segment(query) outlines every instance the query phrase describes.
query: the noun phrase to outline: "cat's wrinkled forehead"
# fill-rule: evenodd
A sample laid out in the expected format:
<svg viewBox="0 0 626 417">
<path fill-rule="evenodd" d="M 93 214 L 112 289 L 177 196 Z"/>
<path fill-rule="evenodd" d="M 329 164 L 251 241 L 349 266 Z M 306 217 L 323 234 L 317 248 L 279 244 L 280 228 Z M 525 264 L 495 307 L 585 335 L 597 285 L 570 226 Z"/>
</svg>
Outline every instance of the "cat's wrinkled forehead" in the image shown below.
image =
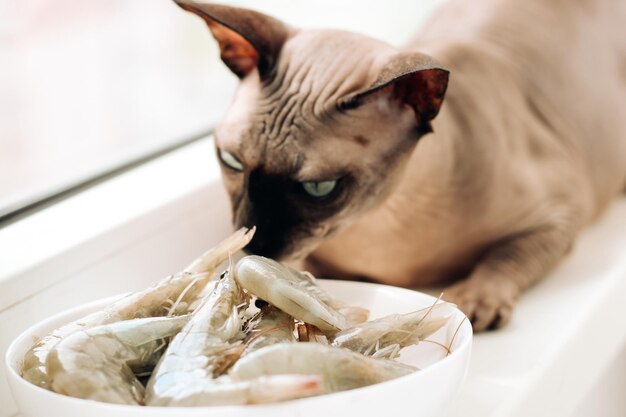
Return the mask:
<svg viewBox="0 0 626 417">
<path fill-rule="evenodd" d="M 382 66 L 388 56 L 394 53 L 393 48 L 381 41 L 360 34 L 338 30 L 300 30 L 285 42 L 281 50 L 277 65 L 278 82 L 282 82 L 281 77 L 297 82 L 309 80 L 318 88 L 320 93 L 324 91 L 326 86 L 336 87 L 338 83 L 346 86 L 358 89 L 368 86 L 376 77 L 378 68 Z M 333 89 L 328 88 L 326 92 L 330 93 Z"/>
<path fill-rule="evenodd" d="M 332 30 L 305 30 L 297 33 L 285 43 L 281 51 L 273 76 L 254 87 L 257 91 L 248 93 L 255 96 L 255 105 L 251 107 L 250 124 L 246 134 L 240 137 L 239 151 L 249 159 L 262 160 L 271 171 L 273 165 L 283 168 L 287 166 L 294 170 L 301 166 L 307 154 L 302 152 L 311 146 L 308 142 L 318 137 L 328 137 L 338 133 L 332 130 L 338 117 L 337 106 L 342 98 L 373 83 L 377 74 L 377 68 L 383 65 L 386 56 L 394 51 L 386 44 L 357 34 Z M 273 160 L 265 159 L 264 155 L 271 155 Z"/>
</svg>

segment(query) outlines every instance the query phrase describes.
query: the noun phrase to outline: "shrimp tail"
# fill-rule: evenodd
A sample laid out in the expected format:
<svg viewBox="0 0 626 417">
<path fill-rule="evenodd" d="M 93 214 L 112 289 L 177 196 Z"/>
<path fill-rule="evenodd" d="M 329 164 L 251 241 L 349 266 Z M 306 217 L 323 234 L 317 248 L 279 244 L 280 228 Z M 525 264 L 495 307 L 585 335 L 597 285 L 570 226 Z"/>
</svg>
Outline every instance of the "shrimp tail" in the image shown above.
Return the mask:
<svg viewBox="0 0 626 417">
<path fill-rule="evenodd" d="M 287 374 L 283 375 L 275 375 L 259 377 L 256 380 L 248 381 L 250 389 L 249 394 L 249 400 L 251 404 L 257 404 L 283 401 L 297 398 L 301 398 L 320 394 L 324 391 L 322 378 L 318 375 L 296 375 Z"/>
</svg>

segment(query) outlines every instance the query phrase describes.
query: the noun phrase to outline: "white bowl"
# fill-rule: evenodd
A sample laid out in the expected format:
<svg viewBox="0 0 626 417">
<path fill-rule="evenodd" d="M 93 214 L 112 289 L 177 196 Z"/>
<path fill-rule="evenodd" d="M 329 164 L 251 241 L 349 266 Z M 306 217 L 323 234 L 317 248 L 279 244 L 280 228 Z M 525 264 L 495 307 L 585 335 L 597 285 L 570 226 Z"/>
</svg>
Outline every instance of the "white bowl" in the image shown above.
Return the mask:
<svg viewBox="0 0 626 417">
<path fill-rule="evenodd" d="M 56 315 L 29 328 L 13 341 L 6 354 L 9 384 L 22 417 L 112 417 L 159 416 L 182 417 L 190 416 L 241 417 L 245 416 L 270 417 L 356 415 L 360 417 L 379 417 L 389 415 L 418 415 L 422 417 L 438 417 L 443 415 L 455 397 L 465 377 L 471 352 L 472 330 L 469 322 L 458 309 L 447 326 L 429 338 L 445 345 L 455 336 L 449 356 L 442 347 L 434 343 L 424 343 L 405 349 L 400 359 L 422 370 L 394 380 L 362 388 L 321 396 L 273 404 L 246 406 L 226 406 L 187 408 L 145 407 L 109 404 L 68 397 L 45 390 L 31 384 L 20 377 L 19 372 L 23 356 L 35 340 L 45 335 L 63 324 L 103 307 L 117 297 L 113 297 L 86 304 Z M 323 287 L 334 296 L 351 304 L 366 307 L 371 311 L 370 319 L 394 313 L 404 313 L 431 305 L 436 299 L 420 292 L 383 285 L 343 281 L 320 280 Z"/>
</svg>

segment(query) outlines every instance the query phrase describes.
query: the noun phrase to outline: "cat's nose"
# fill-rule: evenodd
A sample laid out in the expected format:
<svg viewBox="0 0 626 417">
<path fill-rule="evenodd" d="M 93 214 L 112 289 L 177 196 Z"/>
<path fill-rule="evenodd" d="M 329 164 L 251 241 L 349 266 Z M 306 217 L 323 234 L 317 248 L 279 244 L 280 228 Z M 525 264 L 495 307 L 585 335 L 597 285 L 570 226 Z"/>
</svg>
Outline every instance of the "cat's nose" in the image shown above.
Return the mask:
<svg viewBox="0 0 626 417">
<path fill-rule="evenodd" d="M 245 250 L 247 253 L 278 259 L 283 258 L 290 245 L 292 230 L 298 222 L 293 207 L 285 200 L 285 179 L 281 177 L 269 176 L 258 170 L 250 172 L 246 192 L 239 201 L 235 209 L 234 216 L 235 227 L 256 227 L 255 235 Z"/>
<path fill-rule="evenodd" d="M 249 228 L 256 227 L 256 231 L 252 240 L 246 247 L 244 251 L 249 254 L 259 255 L 275 259 L 279 258 L 283 250 L 284 246 L 280 234 L 276 231 L 280 228 L 266 217 L 262 221 L 254 209 L 253 205 L 248 202 L 246 209 L 238 210 L 235 216 L 234 221 L 235 230 L 244 227 Z"/>
<path fill-rule="evenodd" d="M 278 239 L 267 236 L 263 234 L 259 234 L 259 229 L 257 228 L 255 235 L 251 242 L 246 247 L 244 251 L 249 254 L 258 255 L 278 260 L 282 257 L 284 246 L 280 243 Z"/>
</svg>

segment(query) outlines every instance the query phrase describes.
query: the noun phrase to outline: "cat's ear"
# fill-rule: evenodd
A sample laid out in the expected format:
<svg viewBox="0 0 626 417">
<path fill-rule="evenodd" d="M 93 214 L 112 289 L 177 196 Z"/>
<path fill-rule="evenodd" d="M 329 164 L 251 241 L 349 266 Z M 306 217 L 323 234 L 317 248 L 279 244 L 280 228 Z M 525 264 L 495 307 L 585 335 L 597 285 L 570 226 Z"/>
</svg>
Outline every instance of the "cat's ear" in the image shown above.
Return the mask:
<svg viewBox="0 0 626 417">
<path fill-rule="evenodd" d="M 174 0 L 180 7 L 201 17 L 207 24 L 218 43 L 221 51 L 221 58 L 231 71 L 241 78 L 249 74 L 254 68 L 258 68 L 262 77 L 270 73 L 276 63 L 280 50 L 291 32 L 288 26 L 276 19 L 258 12 L 250 10 L 190 0 Z"/>
<path fill-rule="evenodd" d="M 398 100 L 409 106 L 414 110 L 418 125 L 423 134 L 432 131 L 430 122 L 438 113 L 442 104 L 448 83 L 449 71 L 443 67 L 432 58 L 427 55 L 415 52 L 403 52 L 393 56 L 382 68 L 375 81 L 371 86 L 356 92 L 345 98 L 339 105 L 343 108 L 354 108 L 369 100 Z"/>
</svg>

